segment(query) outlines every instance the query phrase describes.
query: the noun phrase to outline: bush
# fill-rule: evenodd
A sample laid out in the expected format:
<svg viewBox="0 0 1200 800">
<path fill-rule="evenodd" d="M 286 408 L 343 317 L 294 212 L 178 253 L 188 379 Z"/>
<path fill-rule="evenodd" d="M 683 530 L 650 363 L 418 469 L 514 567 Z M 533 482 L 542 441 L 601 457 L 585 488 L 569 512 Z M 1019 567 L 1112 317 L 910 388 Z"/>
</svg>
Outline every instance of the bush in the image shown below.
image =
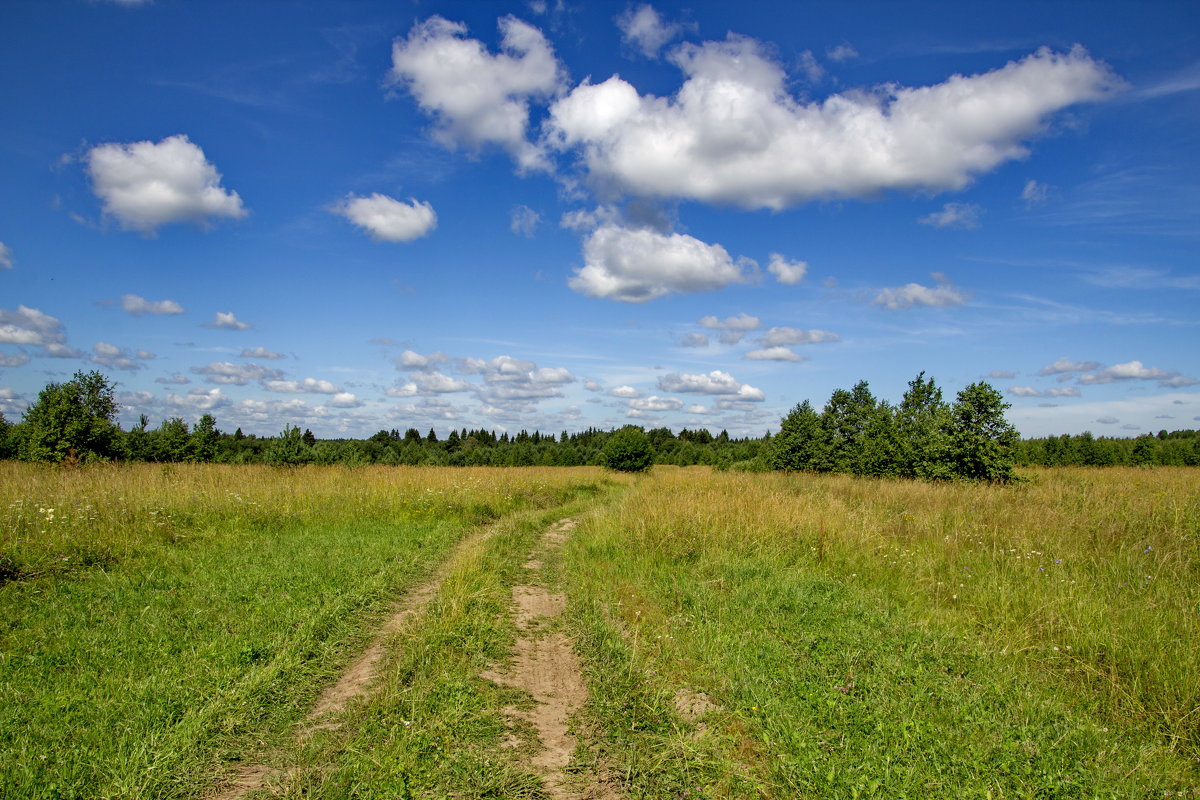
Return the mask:
<svg viewBox="0 0 1200 800">
<path fill-rule="evenodd" d="M 624 472 L 643 472 L 651 467 L 653 454 L 650 441 L 643 430 L 636 426 L 626 426 L 610 436 L 602 451 L 603 464 L 611 469 Z"/>
</svg>

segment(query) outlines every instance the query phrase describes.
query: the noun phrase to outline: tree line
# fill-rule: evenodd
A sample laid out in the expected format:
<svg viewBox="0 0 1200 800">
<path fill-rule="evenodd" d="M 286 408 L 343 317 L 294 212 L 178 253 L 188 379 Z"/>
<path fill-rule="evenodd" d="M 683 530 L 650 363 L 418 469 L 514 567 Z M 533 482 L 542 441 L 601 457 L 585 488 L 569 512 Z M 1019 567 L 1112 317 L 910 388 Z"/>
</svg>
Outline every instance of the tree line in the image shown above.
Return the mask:
<svg viewBox="0 0 1200 800">
<path fill-rule="evenodd" d="M 433 429 L 423 434 L 415 428 L 382 430 L 365 439 L 317 439 L 311 431 L 288 425 L 275 437 L 220 431 L 214 416 L 206 413 L 193 424 L 175 416 L 152 428 L 146 415 L 127 431 L 116 423 L 115 385 L 99 372 L 78 373 L 68 382 L 48 384 L 16 425 L 0 417 L 0 457 L 66 464 L 113 460 L 118 461 L 298 464 L 480 466 L 563 466 L 596 465 L 636 471 L 655 464 L 710 465 L 718 469 L 814 471 L 932 479 L 1011 480 L 1016 464 L 1200 464 L 1200 440 L 1192 430 L 1135 439 L 1107 439 L 1084 435 L 1022 440 L 1003 415 L 1008 407 L 999 392 L 984 382 L 970 385 L 949 404 L 933 380 L 918 374 L 897 406 L 875 398 L 864 380 L 849 390 L 836 390 L 819 412 L 806 400 L 784 416 L 778 434 L 736 439 L 723 430 L 715 436 L 706 429 L 674 431 L 665 427 L 646 430 L 634 425 L 608 431 L 593 428 L 556 435 L 522 430 L 513 434 L 463 427 L 440 438 Z"/>
</svg>

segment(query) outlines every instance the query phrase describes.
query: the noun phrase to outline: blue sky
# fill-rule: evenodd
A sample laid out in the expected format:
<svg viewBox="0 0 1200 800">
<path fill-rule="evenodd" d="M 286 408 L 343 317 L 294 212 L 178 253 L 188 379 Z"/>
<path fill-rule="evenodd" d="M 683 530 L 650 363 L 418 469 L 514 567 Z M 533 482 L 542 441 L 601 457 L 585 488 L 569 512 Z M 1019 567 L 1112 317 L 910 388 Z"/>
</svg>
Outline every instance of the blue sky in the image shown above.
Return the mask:
<svg viewBox="0 0 1200 800">
<path fill-rule="evenodd" d="M 984 378 L 1006 394 L 1010 418 L 1026 436 L 1090 431 L 1107 436 L 1200 426 L 1200 263 L 1200 6 L 1193 2 L 1079 3 L 553 3 L 9 0 L 0 14 L 0 411 L 15 421 L 45 383 L 96 368 L 118 381 L 123 423 L 213 413 L 221 429 L 271 434 L 292 423 L 329 438 L 406 427 L 568 430 L 636 424 L 762 435 L 792 406 L 866 379 L 878 396 L 895 402 L 922 369 L 948 392 Z"/>
</svg>

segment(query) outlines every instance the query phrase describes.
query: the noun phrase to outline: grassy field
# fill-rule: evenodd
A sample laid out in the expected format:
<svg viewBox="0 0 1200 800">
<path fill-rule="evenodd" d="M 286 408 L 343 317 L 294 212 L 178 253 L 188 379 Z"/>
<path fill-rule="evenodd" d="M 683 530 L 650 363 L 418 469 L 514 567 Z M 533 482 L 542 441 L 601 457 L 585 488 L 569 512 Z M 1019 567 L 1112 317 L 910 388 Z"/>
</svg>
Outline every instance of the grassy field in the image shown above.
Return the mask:
<svg viewBox="0 0 1200 800">
<path fill-rule="evenodd" d="M 598 470 L 443 470 L 412 468 L 340 469 L 146 465 L 60 470 L 3 462 L 0 466 L 0 554 L 9 580 L 0 586 L 0 796 L 40 798 L 195 797 L 206 791 L 230 764 L 249 758 L 291 736 L 292 726 L 370 634 L 374 617 L 437 564 L 468 529 L 502 518 L 559 506 L 577 495 L 591 496 L 606 481 Z"/>
<path fill-rule="evenodd" d="M 567 596 L 567 614 L 547 625 L 573 637 L 591 696 L 575 722 L 577 783 L 598 772 L 617 798 L 1192 797 L 1200 791 L 1200 474 L 1187 469 L 1027 470 L 1021 484 L 1007 487 L 663 468 L 630 479 L 590 469 L 261 468 L 132 466 L 69 471 L 2 463 L 0 564 L 9 578 L 0 591 L 0 795 L 18 797 L 206 797 L 242 763 L 263 763 L 277 777 L 254 798 L 551 798 L 530 759 L 537 745 L 501 709 L 531 701 L 481 675 L 507 660 L 516 634 L 508 609 L 512 585 L 536 579 Z M 441 565 L 447 577 L 425 613 L 394 637 L 375 692 L 343 712 L 340 727 L 298 740 L 294 733 L 318 694 L 363 647 L 386 606 Z M 541 530 L 568 514 L 581 522 L 563 548 L 532 569 L 524 565 Z M 486 524 L 489 535 L 454 546 Z"/>
</svg>

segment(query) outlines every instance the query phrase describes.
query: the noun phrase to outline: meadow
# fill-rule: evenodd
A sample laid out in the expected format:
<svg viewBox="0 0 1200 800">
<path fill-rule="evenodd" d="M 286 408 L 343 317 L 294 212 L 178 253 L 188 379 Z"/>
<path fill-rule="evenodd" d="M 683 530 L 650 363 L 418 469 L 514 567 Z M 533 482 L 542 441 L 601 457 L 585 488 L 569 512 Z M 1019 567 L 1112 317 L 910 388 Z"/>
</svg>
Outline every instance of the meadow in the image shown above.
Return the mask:
<svg viewBox="0 0 1200 800">
<path fill-rule="evenodd" d="M 3 462 L 0 475 L 0 794 L 15 797 L 215 797 L 241 764 L 265 764 L 273 777 L 247 798 L 557 797 L 531 762 L 538 743 L 502 709 L 532 701 L 483 675 L 512 658 L 512 586 L 536 579 L 566 597 L 566 613 L 545 626 L 573 640 L 590 695 L 571 726 L 578 744 L 567 776 L 580 796 L 645 798 L 1192 797 L 1200 788 L 1200 477 L 1190 468 L 1024 469 L 1018 484 L 927 483 L 833 475 L 743 473 L 657 466 L 647 475 L 625 476 L 590 468 L 475 469 L 132 465 L 61 469 Z M 360 652 L 390 605 L 440 568 L 446 576 L 424 614 L 393 636 L 374 691 L 342 712 L 338 727 L 296 737 L 316 697 Z M 559 551 L 527 561 L 542 530 L 567 515 L 579 522 Z"/>
</svg>

